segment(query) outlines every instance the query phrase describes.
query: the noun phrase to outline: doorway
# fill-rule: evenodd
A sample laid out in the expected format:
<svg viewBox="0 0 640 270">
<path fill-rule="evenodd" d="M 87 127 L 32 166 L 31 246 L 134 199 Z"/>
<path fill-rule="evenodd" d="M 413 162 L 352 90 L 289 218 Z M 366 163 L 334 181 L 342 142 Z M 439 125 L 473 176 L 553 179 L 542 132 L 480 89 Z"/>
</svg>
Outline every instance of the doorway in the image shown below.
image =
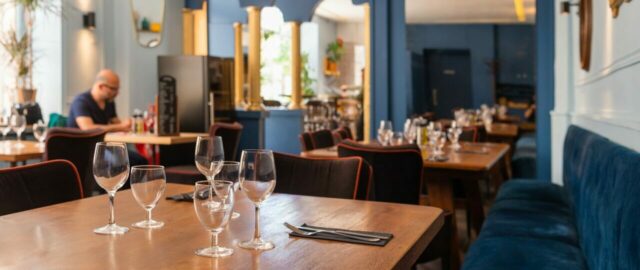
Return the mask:
<svg viewBox="0 0 640 270">
<path fill-rule="evenodd" d="M 436 118 L 453 118 L 453 109 L 458 108 L 472 108 L 471 71 L 470 50 L 438 50 L 426 49 L 423 51 L 425 67 L 426 83 L 424 90 L 424 101 L 429 109 L 434 112 Z"/>
</svg>

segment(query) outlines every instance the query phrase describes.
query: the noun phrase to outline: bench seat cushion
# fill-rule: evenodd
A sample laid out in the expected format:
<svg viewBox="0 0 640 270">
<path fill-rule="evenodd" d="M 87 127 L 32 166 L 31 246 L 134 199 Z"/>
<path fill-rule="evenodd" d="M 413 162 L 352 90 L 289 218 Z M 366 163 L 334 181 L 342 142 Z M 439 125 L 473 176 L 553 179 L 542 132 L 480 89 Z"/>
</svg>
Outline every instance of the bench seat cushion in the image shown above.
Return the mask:
<svg viewBox="0 0 640 270">
<path fill-rule="evenodd" d="M 503 200 L 526 200 L 546 202 L 569 206 L 570 202 L 565 190 L 560 186 L 551 183 L 546 181 L 532 180 L 515 179 L 507 182 L 502 185 L 499 192 L 496 196 L 496 202 Z"/>
<path fill-rule="evenodd" d="M 583 269 L 587 269 L 581 250 L 576 246 L 564 242 L 546 239 L 540 239 L 525 237 L 485 237 L 483 234 L 471 247 L 465 257 L 463 269 L 468 270 L 485 269 L 509 269 L 530 270 L 560 269 L 564 270 Z"/>
<path fill-rule="evenodd" d="M 563 242 L 577 246 L 579 242 L 574 220 L 571 212 L 568 206 L 555 203 L 517 200 L 503 200 L 494 204 L 483 227 L 482 232 L 483 236 L 525 237 L 554 240 Z"/>
</svg>

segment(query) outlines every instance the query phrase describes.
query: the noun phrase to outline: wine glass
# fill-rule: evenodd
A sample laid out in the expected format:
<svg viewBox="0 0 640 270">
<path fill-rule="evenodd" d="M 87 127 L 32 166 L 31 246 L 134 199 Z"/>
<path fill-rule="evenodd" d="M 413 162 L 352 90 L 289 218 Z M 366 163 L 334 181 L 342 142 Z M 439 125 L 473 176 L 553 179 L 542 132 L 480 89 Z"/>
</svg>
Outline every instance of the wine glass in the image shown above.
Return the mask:
<svg viewBox="0 0 640 270">
<path fill-rule="evenodd" d="M 6 137 L 11 130 L 12 130 L 11 123 L 11 116 L 7 114 L 2 114 L 2 116 L 0 116 L 0 121 L 2 124 L 2 128 L 0 129 L 0 133 L 1 131 L 3 138 L 3 142 L 4 140 L 6 144 Z"/>
<path fill-rule="evenodd" d="M 12 130 L 17 134 L 17 138 L 18 142 L 14 147 L 21 148 L 25 147 L 23 143 L 21 141 L 21 135 L 25 129 L 26 127 L 26 119 L 24 115 L 16 114 L 12 114 L 10 120 L 10 125 Z"/>
<path fill-rule="evenodd" d="M 233 183 L 229 181 L 216 181 L 212 182 L 208 181 L 200 181 L 196 182 L 193 197 L 194 208 L 199 221 L 204 228 L 211 232 L 211 246 L 206 248 L 197 249 L 195 253 L 200 256 L 213 257 L 223 257 L 233 254 L 233 249 L 218 246 L 218 235 L 222 232 L 229 221 L 234 204 L 233 187 Z"/>
<path fill-rule="evenodd" d="M 102 227 L 95 229 L 94 232 L 100 234 L 123 234 L 130 230 L 126 227 L 120 226 L 115 223 L 115 216 L 114 203 L 116 191 L 123 186 L 129 175 L 129 160 L 126 146 L 124 143 L 106 142 L 101 142 L 96 144 L 93 162 L 93 173 L 96 180 L 97 184 L 107 192 L 109 197 L 110 213 L 109 223 Z"/>
<path fill-rule="evenodd" d="M 132 167 L 130 180 L 131 184 L 131 189 L 135 199 L 140 206 L 146 210 L 147 214 L 147 220 L 137 222 L 132 225 L 133 227 L 150 229 L 163 227 L 164 223 L 152 219 L 152 211 L 156 206 L 165 191 L 166 185 L 166 180 L 164 166 L 158 165 L 140 165 Z"/>
<path fill-rule="evenodd" d="M 32 126 L 34 136 L 38 141 L 38 142 L 37 146 L 42 147 L 44 146 L 44 142 L 46 138 L 47 132 L 47 127 L 41 120 L 36 123 Z"/>
<path fill-rule="evenodd" d="M 228 181 L 233 183 L 232 191 L 237 192 L 239 185 L 239 171 L 240 163 L 233 161 L 221 161 L 222 165 L 219 167 L 221 168 L 218 174 L 214 178 L 214 182 L 223 181 Z M 234 211 L 232 214 L 232 220 L 240 217 L 239 213 Z"/>
<path fill-rule="evenodd" d="M 259 227 L 259 210 L 262 203 L 270 196 L 274 189 L 276 184 L 276 173 L 272 150 L 243 150 L 241 156 L 239 177 L 241 187 L 247 196 L 255 205 L 255 230 L 253 240 L 244 241 L 239 243 L 240 248 L 259 250 L 269 250 L 275 248 L 274 243 L 261 239 Z"/>
<path fill-rule="evenodd" d="M 459 138 L 462 132 L 462 130 L 458 127 L 456 125 L 452 125 L 452 126 L 448 131 L 448 137 L 451 143 L 451 147 L 452 149 L 457 151 L 458 150 L 462 147 L 461 146 L 459 142 Z"/>
<path fill-rule="evenodd" d="M 408 143 L 412 144 L 415 142 L 417 134 L 417 120 L 414 120 L 410 118 L 408 118 L 405 123 L 404 128 L 404 134 L 405 138 Z"/>
<path fill-rule="evenodd" d="M 395 146 L 400 145 L 402 145 L 404 142 L 404 136 L 403 132 L 394 132 L 393 134 L 392 132 L 392 137 L 390 141 L 391 142 L 390 144 Z"/>
<path fill-rule="evenodd" d="M 196 167 L 210 182 L 213 178 L 220 170 L 222 163 L 217 161 L 224 161 L 224 153 L 222 139 L 220 136 L 216 136 L 212 137 L 208 136 L 198 136 L 197 139 L 195 153 L 195 163 Z"/>
</svg>

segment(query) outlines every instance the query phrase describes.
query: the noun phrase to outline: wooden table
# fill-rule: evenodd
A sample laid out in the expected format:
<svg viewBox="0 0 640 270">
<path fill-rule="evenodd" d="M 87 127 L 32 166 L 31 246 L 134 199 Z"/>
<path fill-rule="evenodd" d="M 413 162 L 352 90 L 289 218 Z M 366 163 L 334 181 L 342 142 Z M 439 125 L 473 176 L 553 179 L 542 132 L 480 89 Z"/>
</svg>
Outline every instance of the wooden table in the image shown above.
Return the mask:
<svg viewBox="0 0 640 270">
<path fill-rule="evenodd" d="M 237 247 L 237 242 L 252 238 L 254 225 L 253 204 L 247 200 L 242 192 L 238 193 L 235 210 L 241 214 L 240 219 L 232 220 L 220 237 L 220 245 L 234 248 L 234 254 L 226 258 L 214 259 L 196 256 L 194 250 L 209 245 L 209 234 L 199 223 L 190 202 L 161 201 L 153 213 L 155 219 L 165 222 L 165 226 L 155 230 L 135 229 L 129 225 L 145 218 L 145 212 L 133 199 L 131 192 L 127 190 L 116 194 L 116 220 L 118 224 L 130 227 L 130 232 L 119 236 L 106 236 L 93 233 L 93 229 L 105 224 L 108 217 L 108 199 L 103 195 L 8 215 L 0 216 L 0 268 L 31 269 L 277 269 L 409 269 L 444 224 L 442 210 L 432 207 L 278 194 L 268 199 L 261 210 L 261 229 L 263 238 L 275 242 L 275 249 L 262 252 L 245 250 Z M 308 223 L 320 226 L 329 226 L 350 229 L 382 231 L 393 233 L 395 237 L 384 247 L 361 245 L 330 241 L 289 237 L 288 230 L 282 225 L 285 221 L 294 224 Z M 191 191 L 192 186 L 168 184 L 165 195 Z"/>
<path fill-rule="evenodd" d="M 22 148 L 17 148 L 18 140 L 11 140 L 9 141 L 4 141 L 0 142 L 0 161 L 10 162 L 12 168 L 13 167 L 17 166 L 17 162 L 21 162 L 26 161 L 32 159 L 41 159 L 43 155 L 44 151 L 44 147 L 38 146 L 36 141 L 20 141 L 25 146 Z"/>
<path fill-rule="evenodd" d="M 492 123 L 491 128 L 492 129 L 487 130 L 487 135 L 491 137 L 491 136 L 501 138 L 508 138 L 515 139 L 518 135 L 518 125 L 513 124 L 499 123 Z"/>
<path fill-rule="evenodd" d="M 138 134 L 119 132 L 115 132 L 111 133 L 107 133 L 104 140 L 107 142 L 118 142 L 140 144 L 166 145 L 170 145 L 190 143 L 196 142 L 198 136 L 208 136 L 208 133 L 180 133 L 179 135 L 167 136 L 160 136 L 152 134 Z"/>
</svg>

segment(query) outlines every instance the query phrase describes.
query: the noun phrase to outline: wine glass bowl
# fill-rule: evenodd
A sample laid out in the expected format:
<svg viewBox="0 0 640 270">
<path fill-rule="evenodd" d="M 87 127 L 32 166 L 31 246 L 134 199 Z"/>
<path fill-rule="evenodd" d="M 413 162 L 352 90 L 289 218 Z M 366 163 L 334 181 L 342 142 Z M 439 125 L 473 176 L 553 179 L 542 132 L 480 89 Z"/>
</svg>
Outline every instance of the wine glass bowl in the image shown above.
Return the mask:
<svg viewBox="0 0 640 270">
<path fill-rule="evenodd" d="M 156 206 L 165 191 L 166 185 L 166 180 L 164 167 L 159 165 L 141 165 L 139 166 L 133 166 L 131 170 L 131 175 L 130 179 L 132 192 L 136 201 L 147 213 L 147 219 L 143 221 L 137 222 L 132 225 L 133 227 L 150 229 L 163 227 L 164 223 L 152 219 L 152 211 Z"/>
<path fill-rule="evenodd" d="M 240 163 L 233 161 L 221 161 L 222 165 L 215 165 L 221 167 L 220 171 L 214 176 L 214 182 L 223 181 L 228 181 L 233 183 L 232 192 L 237 192 L 239 188 L 239 173 Z M 232 220 L 240 217 L 239 213 L 234 211 L 232 214 Z"/>
<path fill-rule="evenodd" d="M 211 136 L 198 136 L 197 139 L 194 157 L 196 168 L 209 180 L 213 180 L 213 177 L 220 171 L 222 163 L 218 162 L 224 160 L 224 152 L 222 138 L 219 136 L 209 137 Z"/>
<path fill-rule="evenodd" d="M 275 247 L 273 243 L 262 239 L 260 234 L 259 225 L 259 209 L 262 204 L 272 193 L 276 184 L 276 173 L 272 150 L 243 150 L 241 156 L 239 176 L 241 189 L 255 205 L 255 229 L 254 236 L 252 240 L 245 241 L 238 243 L 241 248 L 257 250 L 269 250 Z"/>
<path fill-rule="evenodd" d="M 196 182 L 193 197 L 194 208 L 197 217 L 202 226 L 211 233 L 211 243 L 210 247 L 195 250 L 196 255 L 210 257 L 223 257 L 233 254 L 233 249 L 218 246 L 218 235 L 222 232 L 229 221 L 233 210 L 234 200 L 232 188 L 233 183 L 229 181 L 206 181 L 200 181 Z"/>
<path fill-rule="evenodd" d="M 38 121 L 40 122 L 34 124 L 32 128 L 33 130 L 33 134 L 34 136 L 38 142 L 38 146 L 42 147 L 44 146 L 44 142 L 46 138 L 48 130 L 47 131 L 47 127 L 42 121 Z"/>
<path fill-rule="evenodd" d="M 129 175 L 129 163 L 127 149 L 125 143 L 101 142 L 96 144 L 93 161 L 93 174 L 98 185 L 106 191 L 109 197 L 110 214 L 109 223 L 102 227 L 95 229 L 94 232 L 98 234 L 107 234 L 111 235 L 118 234 L 123 234 L 129 231 L 127 227 L 120 226 L 115 223 L 115 214 L 114 203 L 116 191 L 123 186 Z"/>
<path fill-rule="evenodd" d="M 16 113 L 10 116 L 10 126 L 12 130 L 16 133 L 18 142 L 14 147 L 21 148 L 25 147 L 23 143 L 21 141 L 21 136 L 24 131 L 26 127 L 26 119 L 24 115 L 21 115 Z"/>
</svg>

